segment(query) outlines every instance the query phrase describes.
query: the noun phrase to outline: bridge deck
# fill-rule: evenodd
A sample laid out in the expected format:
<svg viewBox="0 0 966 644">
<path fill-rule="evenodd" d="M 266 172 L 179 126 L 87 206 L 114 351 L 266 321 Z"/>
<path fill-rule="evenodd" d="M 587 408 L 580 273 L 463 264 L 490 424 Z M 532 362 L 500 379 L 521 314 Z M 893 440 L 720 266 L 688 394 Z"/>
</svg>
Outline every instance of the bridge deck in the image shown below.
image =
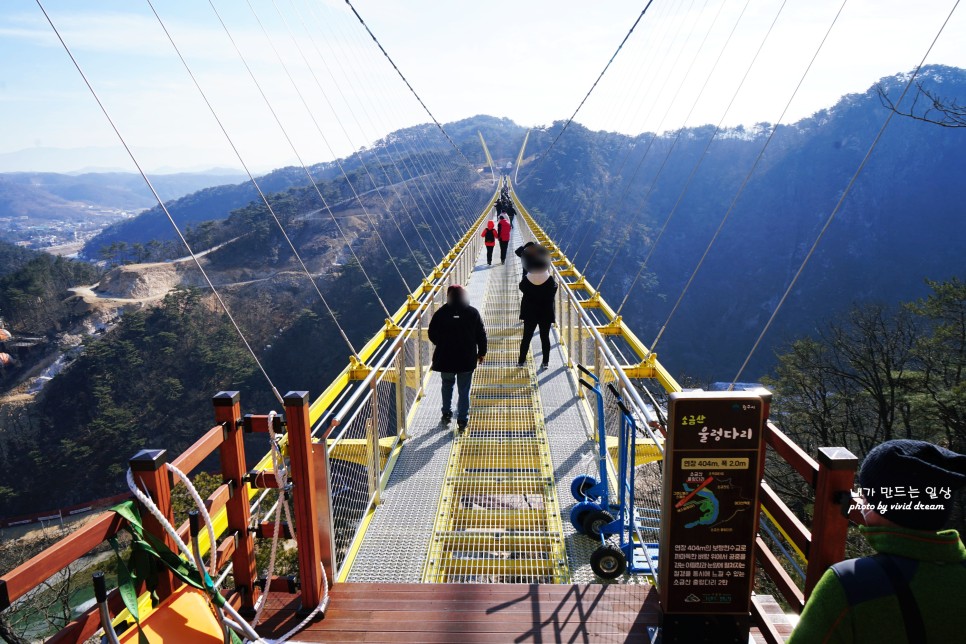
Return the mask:
<svg viewBox="0 0 966 644">
<path fill-rule="evenodd" d="M 459 644 L 525 642 L 617 642 L 630 644 L 650 642 L 659 619 L 659 609 L 655 592 L 650 587 L 617 585 L 518 584 L 363 584 L 347 583 L 333 587 L 331 604 L 324 619 L 315 622 L 295 636 L 295 642 L 406 642 Z M 300 620 L 295 610 L 299 599 L 276 594 L 267 609 L 272 615 L 258 630 L 269 637 L 281 635 Z"/>
<path fill-rule="evenodd" d="M 549 371 L 539 372 L 534 367 L 542 359 L 538 337 L 533 339 L 532 356 L 523 370 L 514 366 L 522 325 L 518 320 L 520 261 L 511 251 L 523 241 L 515 229 L 506 265 L 498 264 L 498 248 L 493 266 L 487 266 L 482 252 L 467 287 L 471 302 L 482 311 L 491 343 L 488 358 L 474 376 L 469 432 L 455 444 L 451 433 L 440 422 L 439 374 L 432 374 L 410 430 L 363 541 L 352 562 L 347 582 L 483 581 L 496 582 L 567 582 L 574 571 L 577 581 L 591 582 L 595 580 L 587 562 L 594 542 L 574 534 L 567 517 L 572 500 L 568 489 L 572 478 L 592 464 L 587 438 L 590 428 L 565 369 L 559 344 L 554 334 Z M 478 534 L 484 530 L 509 542 L 503 529 L 516 532 L 517 547 L 487 548 Z M 460 551 L 447 545 L 456 527 L 462 539 L 475 535 Z M 485 524 L 471 525 L 456 513 L 486 515 Z M 439 567 L 440 554 L 450 562 L 452 577 Z M 467 463 L 476 449 L 479 463 Z M 498 488 L 489 489 L 486 481 L 496 481 Z M 522 480 L 528 476 L 535 480 L 528 486 Z"/>
</svg>

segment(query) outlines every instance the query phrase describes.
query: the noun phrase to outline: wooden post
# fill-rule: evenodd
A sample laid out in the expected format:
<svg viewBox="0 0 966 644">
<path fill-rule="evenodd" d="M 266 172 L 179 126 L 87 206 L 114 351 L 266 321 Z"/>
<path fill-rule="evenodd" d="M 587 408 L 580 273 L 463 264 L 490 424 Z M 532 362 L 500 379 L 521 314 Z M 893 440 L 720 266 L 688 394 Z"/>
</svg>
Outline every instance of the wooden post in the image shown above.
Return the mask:
<svg viewBox="0 0 966 644">
<path fill-rule="evenodd" d="M 247 470 L 242 429 L 238 423 L 241 418 L 240 397 L 238 391 L 221 391 L 213 397 L 215 420 L 224 427 L 224 440 L 220 449 L 220 460 L 223 483 L 228 485 L 230 494 L 226 507 L 229 536 L 236 535 L 237 545 L 232 556 L 232 572 L 236 590 L 241 597 L 241 615 L 248 617 L 253 616 L 258 589 L 254 586 L 257 576 L 253 535 L 249 532 L 250 508 L 245 477 Z"/>
<path fill-rule="evenodd" d="M 313 445 L 313 458 L 316 488 L 315 492 L 317 516 L 316 522 L 319 532 L 320 553 L 330 586 L 335 583 L 338 571 L 334 534 L 333 504 L 331 494 L 331 470 L 324 438 L 321 442 Z"/>
<path fill-rule="evenodd" d="M 173 526 L 174 520 L 171 499 L 171 481 L 167 463 L 167 454 L 165 450 L 142 450 L 128 461 L 136 484 L 142 491 L 146 490 L 160 511 Z M 167 533 L 157 519 L 142 507 L 140 511 L 145 529 L 164 543 L 174 552 L 179 554 L 177 544 Z M 159 573 L 157 592 L 161 601 L 172 594 L 178 585 L 172 573 L 166 569 L 161 569 Z"/>
<path fill-rule="evenodd" d="M 291 391 L 284 396 L 291 473 L 293 482 L 292 501 L 295 517 L 301 591 L 302 611 L 312 611 L 322 600 L 322 580 L 320 566 L 322 559 L 320 544 L 316 492 L 316 474 L 311 437 L 308 391 Z M 325 450 L 325 443 L 321 443 L 318 449 Z"/>
<path fill-rule="evenodd" d="M 804 589 L 806 601 L 821 577 L 830 566 L 844 559 L 847 534 L 849 525 L 848 519 L 840 512 L 840 494 L 852 492 L 859 459 L 847 449 L 840 447 L 819 448 L 818 460 L 819 466 L 815 488 L 814 514 L 811 531 L 811 541 L 808 554 L 808 564 Z"/>
</svg>

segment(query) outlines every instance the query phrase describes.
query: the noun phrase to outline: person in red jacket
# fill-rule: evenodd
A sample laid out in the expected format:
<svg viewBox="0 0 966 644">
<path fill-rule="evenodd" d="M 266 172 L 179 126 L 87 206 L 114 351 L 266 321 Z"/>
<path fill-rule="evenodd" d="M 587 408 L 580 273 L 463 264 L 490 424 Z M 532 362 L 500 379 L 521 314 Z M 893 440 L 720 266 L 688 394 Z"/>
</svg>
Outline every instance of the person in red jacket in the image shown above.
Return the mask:
<svg viewBox="0 0 966 644">
<path fill-rule="evenodd" d="M 511 234 L 511 225 L 506 216 L 501 214 L 497 225 L 498 231 L 498 239 L 500 244 L 501 254 L 501 263 L 505 264 L 506 257 Z"/>
<path fill-rule="evenodd" d="M 487 255 L 487 265 L 491 265 L 494 248 L 496 244 L 497 234 L 493 220 L 487 222 L 487 227 L 482 231 L 481 235 L 484 239 Z"/>
</svg>

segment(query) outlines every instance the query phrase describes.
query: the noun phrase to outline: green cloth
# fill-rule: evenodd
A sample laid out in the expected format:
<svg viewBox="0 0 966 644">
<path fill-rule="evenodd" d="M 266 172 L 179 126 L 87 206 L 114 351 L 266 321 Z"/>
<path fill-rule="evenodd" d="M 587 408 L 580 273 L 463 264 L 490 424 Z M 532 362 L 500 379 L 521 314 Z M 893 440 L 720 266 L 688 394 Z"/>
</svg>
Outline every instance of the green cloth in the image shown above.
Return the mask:
<svg viewBox="0 0 966 644">
<path fill-rule="evenodd" d="M 910 588 L 918 604 L 926 630 L 928 642 L 948 644 L 966 641 L 966 565 L 966 548 L 955 530 L 927 532 L 896 527 L 860 527 L 862 533 L 877 552 L 919 560 L 918 567 L 910 582 Z M 823 575 L 809 599 L 788 644 L 849 643 L 902 644 L 907 642 L 899 601 L 891 594 L 849 607 L 842 585 L 834 571 L 830 569 Z"/>
</svg>

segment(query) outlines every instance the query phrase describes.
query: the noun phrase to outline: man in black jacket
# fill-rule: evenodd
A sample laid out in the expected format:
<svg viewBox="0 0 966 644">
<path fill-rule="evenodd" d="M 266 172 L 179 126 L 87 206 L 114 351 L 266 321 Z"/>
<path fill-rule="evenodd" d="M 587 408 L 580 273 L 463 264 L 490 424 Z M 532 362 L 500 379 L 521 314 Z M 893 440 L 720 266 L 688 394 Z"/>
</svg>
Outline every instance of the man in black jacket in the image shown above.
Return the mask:
<svg viewBox="0 0 966 644">
<path fill-rule="evenodd" d="M 454 383 L 458 389 L 457 425 L 460 432 L 464 432 L 468 422 L 470 389 L 473 373 L 477 365 L 482 363 L 487 352 L 487 337 L 481 316 L 477 309 L 469 305 L 465 290 L 459 285 L 452 285 L 447 290 L 447 302 L 432 317 L 428 332 L 430 341 L 435 345 L 431 369 L 441 373 L 442 385 L 442 421 L 447 424 L 452 418 L 452 398 Z"/>
</svg>

